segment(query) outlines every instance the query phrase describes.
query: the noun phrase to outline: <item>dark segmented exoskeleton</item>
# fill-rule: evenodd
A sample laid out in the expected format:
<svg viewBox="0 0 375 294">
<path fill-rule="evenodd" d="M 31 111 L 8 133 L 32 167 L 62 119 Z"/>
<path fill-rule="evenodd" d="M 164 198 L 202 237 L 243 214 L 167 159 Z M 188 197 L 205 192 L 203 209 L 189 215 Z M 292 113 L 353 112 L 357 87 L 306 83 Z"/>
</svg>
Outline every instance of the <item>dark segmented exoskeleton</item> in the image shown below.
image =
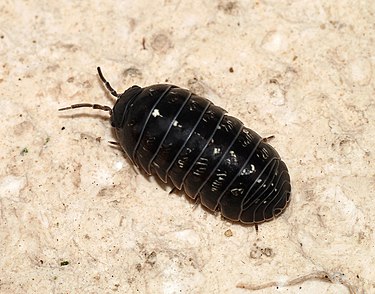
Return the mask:
<svg viewBox="0 0 375 294">
<path fill-rule="evenodd" d="M 98 67 L 99 76 L 110 93 L 118 99 L 113 108 L 96 104 L 82 103 L 59 109 L 63 110 L 81 107 L 90 107 L 107 111 L 111 114 L 111 124 L 114 128 L 119 144 L 133 163 L 149 174 L 156 175 L 165 183 L 169 179 L 177 189 L 183 189 L 191 199 L 199 199 L 204 206 L 213 211 L 219 211 L 227 219 L 244 223 L 258 223 L 272 219 L 280 214 L 286 207 L 290 199 L 291 188 L 288 170 L 276 150 L 254 131 L 245 127 L 241 121 L 234 117 L 227 115 L 226 111 L 209 101 L 187 90 L 173 85 L 159 84 L 146 87 L 132 86 L 120 95 L 108 83 Z"/>
</svg>

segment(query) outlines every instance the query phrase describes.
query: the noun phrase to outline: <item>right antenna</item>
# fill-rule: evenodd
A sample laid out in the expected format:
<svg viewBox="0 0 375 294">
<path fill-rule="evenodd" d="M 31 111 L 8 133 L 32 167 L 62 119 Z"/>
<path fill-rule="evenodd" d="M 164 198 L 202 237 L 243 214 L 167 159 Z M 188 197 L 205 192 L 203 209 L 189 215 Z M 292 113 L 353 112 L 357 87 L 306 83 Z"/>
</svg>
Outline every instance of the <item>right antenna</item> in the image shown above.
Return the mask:
<svg viewBox="0 0 375 294">
<path fill-rule="evenodd" d="M 117 98 L 119 98 L 119 96 L 115 90 L 114 90 L 110 84 L 105 78 L 103 75 L 100 67 L 97 67 L 97 69 L 99 76 L 101 80 L 104 84 L 106 88 L 111 94 L 112 95 Z"/>
</svg>

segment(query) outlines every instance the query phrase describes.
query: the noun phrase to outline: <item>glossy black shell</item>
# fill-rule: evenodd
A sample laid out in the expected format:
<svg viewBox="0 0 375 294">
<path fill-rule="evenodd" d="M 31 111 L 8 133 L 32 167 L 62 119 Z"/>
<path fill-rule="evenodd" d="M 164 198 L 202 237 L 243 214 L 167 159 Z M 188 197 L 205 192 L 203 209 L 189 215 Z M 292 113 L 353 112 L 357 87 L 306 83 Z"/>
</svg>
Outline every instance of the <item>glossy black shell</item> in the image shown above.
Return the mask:
<svg viewBox="0 0 375 294">
<path fill-rule="evenodd" d="M 119 98 L 113 108 L 111 122 L 116 131 L 119 143 L 131 160 L 149 174 L 157 175 L 165 183 L 169 178 L 175 187 L 184 190 L 188 196 L 194 199 L 199 197 L 202 204 L 212 211 L 219 210 L 225 218 L 244 223 L 257 223 L 272 219 L 281 213 L 289 202 L 291 190 L 290 179 L 286 165 L 280 158 L 276 150 L 264 141 L 257 133 L 245 127 L 242 122 L 234 117 L 226 115 L 226 111 L 207 100 L 186 90 L 172 85 L 160 84 L 142 88 L 134 86 L 125 91 Z"/>
</svg>

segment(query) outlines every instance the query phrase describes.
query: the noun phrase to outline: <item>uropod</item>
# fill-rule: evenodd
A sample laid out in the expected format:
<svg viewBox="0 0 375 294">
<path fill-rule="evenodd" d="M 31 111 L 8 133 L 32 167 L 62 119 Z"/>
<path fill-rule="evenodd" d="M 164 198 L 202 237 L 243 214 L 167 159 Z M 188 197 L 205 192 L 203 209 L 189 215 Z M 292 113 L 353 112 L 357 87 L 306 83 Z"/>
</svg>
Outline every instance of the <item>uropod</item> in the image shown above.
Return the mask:
<svg viewBox="0 0 375 294">
<path fill-rule="evenodd" d="M 190 198 L 198 200 L 211 211 L 220 211 L 224 218 L 248 224 L 255 224 L 270 220 L 281 214 L 289 204 L 291 191 L 290 179 L 287 167 L 275 149 L 254 131 L 248 128 L 237 118 L 227 115 L 225 110 L 215 105 L 207 99 L 197 95 L 188 90 L 170 84 L 158 84 L 146 87 L 132 86 L 120 95 L 113 89 L 98 67 L 98 73 L 107 90 L 117 99 L 113 107 L 96 104 L 82 103 L 59 109 L 59 111 L 83 107 L 88 107 L 109 112 L 111 124 L 115 131 L 118 143 L 134 164 L 150 175 L 158 176 L 164 182 L 170 181 L 178 190 L 183 189 Z"/>
</svg>

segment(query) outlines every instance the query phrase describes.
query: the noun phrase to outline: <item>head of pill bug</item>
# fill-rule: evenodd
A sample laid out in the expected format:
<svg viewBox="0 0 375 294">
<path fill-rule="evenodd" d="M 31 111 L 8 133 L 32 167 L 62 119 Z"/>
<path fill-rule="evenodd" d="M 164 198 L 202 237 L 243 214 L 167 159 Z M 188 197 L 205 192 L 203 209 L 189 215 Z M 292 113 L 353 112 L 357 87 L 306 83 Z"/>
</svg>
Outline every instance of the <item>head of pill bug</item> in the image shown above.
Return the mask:
<svg viewBox="0 0 375 294">
<path fill-rule="evenodd" d="M 134 85 L 126 90 L 123 94 L 119 95 L 118 99 L 113 107 L 111 115 L 111 123 L 112 127 L 117 128 L 122 128 L 126 113 L 126 111 L 128 107 L 131 102 L 142 90 L 142 88 L 138 86 Z"/>
<path fill-rule="evenodd" d="M 127 110 L 129 106 L 137 95 L 142 92 L 142 88 L 136 85 L 134 85 L 126 90 L 123 94 L 119 94 L 114 90 L 110 84 L 105 78 L 102 73 L 100 67 L 97 67 L 98 73 L 101 80 L 106 88 L 111 94 L 113 96 L 117 98 L 113 108 L 109 106 L 97 104 L 85 103 L 80 103 L 71 105 L 71 106 L 60 108 L 59 111 L 64 111 L 70 109 L 85 107 L 102 110 L 104 111 L 108 111 L 110 115 L 110 121 L 113 128 L 119 129 L 123 128 L 124 120 L 126 116 Z"/>
</svg>

